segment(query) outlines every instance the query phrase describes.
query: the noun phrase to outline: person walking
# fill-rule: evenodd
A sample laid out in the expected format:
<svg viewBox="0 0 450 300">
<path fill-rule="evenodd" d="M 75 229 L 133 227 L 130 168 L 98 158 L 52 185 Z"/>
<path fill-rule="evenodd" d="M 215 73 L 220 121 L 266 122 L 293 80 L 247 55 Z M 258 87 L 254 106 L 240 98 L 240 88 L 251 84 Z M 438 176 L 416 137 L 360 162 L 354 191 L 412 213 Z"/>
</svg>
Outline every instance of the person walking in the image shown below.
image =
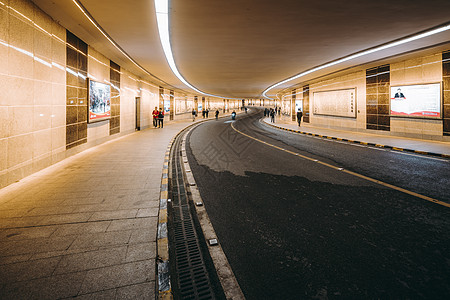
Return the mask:
<svg viewBox="0 0 450 300">
<path fill-rule="evenodd" d="M 158 128 L 163 128 L 164 115 L 164 111 L 160 108 L 158 115 Z"/>
<path fill-rule="evenodd" d="M 218 120 L 219 112 L 218 108 L 215 112 L 215 116 L 216 120 Z"/>
<path fill-rule="evenodd" d="M 205 112 L 206 116 L 207 119 L 209 116 L 209 108 L 207 108 Z"/>
<path fill-rule="evenodd" d="M 195 121 L 196 113 L 195 109 L 192 109 L 192 121 Z"/>
<path fill-rule="evenodd" d="M 271 122 L 274 123 L 275 121 L 275 115 L 276 113 L 274 109 L 271 109 L 270 112 Z"/>
<path fill-rule="evenodd" d="M 159 112 L 157 107 L 156 106 L 152 113 L 153 119 L 153 124 L 155 128 L 157 127 L 158 119 Z"/>
<path fill-rule="evenodd" d="M 300 128 L 301 124 L 301 119 L 303 115 L 302 111 L 299 109 L 297 113 L 297 119 L 298 125 Z"/>
</svg>

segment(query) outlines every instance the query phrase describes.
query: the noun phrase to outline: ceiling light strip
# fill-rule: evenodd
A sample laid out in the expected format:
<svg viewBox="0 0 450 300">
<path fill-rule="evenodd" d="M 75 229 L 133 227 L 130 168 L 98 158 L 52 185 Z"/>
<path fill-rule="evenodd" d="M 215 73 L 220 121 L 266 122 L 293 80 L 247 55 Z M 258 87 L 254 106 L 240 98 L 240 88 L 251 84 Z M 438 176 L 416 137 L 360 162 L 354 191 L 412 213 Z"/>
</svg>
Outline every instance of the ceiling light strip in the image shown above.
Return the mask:
<svg viewBox="0 0 450 300">
<path fill-rule="evenodd" d="M 129 60 L 137 67 L 145 73 L 150 76 L 167 85 L 172 86 L 151 73 L 145 69 L 141 66 L 118 45 L 103 29 L 94 19 L 81 3 L 79 0 L 72 0 L 72 1 L 79 9 L 85 16 L 99 31 L 117 50 Z"/>
<path fill-rule="evenodd" d="M 186 80 L 180 73 L 176 65 L 171 47 L 170 41 L 169 22 L 169 5 L 168 0 L 154 0 L 156 12 L 157 22 L 160 39 L 166 59 L 172 71 L 177 78 L 187 86 L 198 93 L 208 96 L 220 98 L 233 99 L 241 99 L 239 98 L 233 98 L 227 97 L 206 93 L 202 91 L 195 87 Z"/>
<path fill-rule="evenodd" d="M 367 55 L 390 48 L 397 46 L 420 39 L 443 32 L 449 30 L 450 30 L 450 24 L 449 24 L 418 34 L 405 38 L 389 43 L 357 53 L 351 55 L 325 64 L 303 72 L 279 82 L 269 87 L 263 91 L 262 96 L 271 99 L 273 99 L 267 96 L 267 92 L 279 86 L 288 82 L 299 78 L 323 69 L 357 58 L 363 56 Z"/>
</svg>

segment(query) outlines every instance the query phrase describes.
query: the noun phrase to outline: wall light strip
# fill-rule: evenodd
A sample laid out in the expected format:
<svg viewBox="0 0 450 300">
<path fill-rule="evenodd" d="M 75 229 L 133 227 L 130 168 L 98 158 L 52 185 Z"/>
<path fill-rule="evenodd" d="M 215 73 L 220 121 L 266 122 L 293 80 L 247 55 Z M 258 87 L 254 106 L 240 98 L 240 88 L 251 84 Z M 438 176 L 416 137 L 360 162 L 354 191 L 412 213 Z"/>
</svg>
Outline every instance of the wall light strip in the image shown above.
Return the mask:
<svg viewBox="0 0 450 300">
<path fill-rule="evenodd" d="M 291 81 L 326 68 L 363 56 L 367 55 L 390 48 L 404 44 L 433 35 L 449 30 L 450 30 L 450 24 L 449 24 L 418 34 L 386 44 L 357 53 L 351 55 L 322 65 L 296 75 L 279 82 L 269 87 L 263 91 L 262 96 L 271 99 L 273 99 L 267 96 L 267 92 L 281 85 Z"/>
<path fill-rule="evenodd" d="M 227 97 L 206 93 L 200 90 L 189 83 L 180 73 L 178 69 L 174 60 L 173 53 L 171 47 L 170 41 L 169 24 L 169 5 L 168 0 L 154 0 L 155 5 L 156 13 L 158 28 L 160 39 L 166 59 L 172 71 L 177 78 L 187 86 L 198 93 L 208 96 L 220 98 L 233 99 L 242 99 L 240 98 L 233 98 Z"/>
</svg>

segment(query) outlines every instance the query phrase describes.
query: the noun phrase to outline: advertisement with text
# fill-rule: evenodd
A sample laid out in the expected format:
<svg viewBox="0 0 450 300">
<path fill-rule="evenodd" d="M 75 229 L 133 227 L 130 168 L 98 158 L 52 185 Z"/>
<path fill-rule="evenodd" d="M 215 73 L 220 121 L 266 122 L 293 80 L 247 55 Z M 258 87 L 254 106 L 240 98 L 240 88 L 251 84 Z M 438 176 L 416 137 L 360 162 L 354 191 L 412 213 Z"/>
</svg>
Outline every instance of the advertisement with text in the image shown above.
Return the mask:
<svg viewBox="0 0 450 300">
<path fill-rule="evenodd" d="M 390 90 L 391 107 L 390 110 L 391 116 L 419 117 L 434 118 L 441 118 L 441 87 L 440 83 L 434 83 L 432 84 L 397 86 L 392 86 Z"/>
</svg>

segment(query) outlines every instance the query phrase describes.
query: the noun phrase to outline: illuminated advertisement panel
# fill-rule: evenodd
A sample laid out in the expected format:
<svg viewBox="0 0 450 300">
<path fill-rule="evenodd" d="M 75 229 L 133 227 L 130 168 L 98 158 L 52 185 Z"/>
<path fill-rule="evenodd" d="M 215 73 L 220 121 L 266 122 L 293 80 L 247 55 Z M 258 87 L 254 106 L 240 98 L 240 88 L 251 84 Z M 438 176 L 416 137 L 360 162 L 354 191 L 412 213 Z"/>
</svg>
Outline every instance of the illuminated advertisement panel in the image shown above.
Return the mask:
<svg viewBox="0 0 450 300">
<path fill-rule="evenodd" d="M 440 83 L 434 83 L 432 84 L 397 86 L 392 86 L 390 89 L 390 112 L 391 116 L 415 117 L 434 118 L 441 118 L 441 87 Z"/>
<path fill-rule="evenodd" d="M 110 85 L 90 80 L 89 83 L 89 91 L 88 114 L 88 122 L 90 123 L 110 119 L 111 115 L 111 96 Z"/>
<path fill-rule="evenodd" d="M 355 87 L 350 89 L 336 90 L 332 91 L 314 92 L 314 97 L 313 110 L 314 114 L 319 115 L 325 115 L 332 116 L 345 117 L 356 118 L 356 91 Z"/>
<path fill-rule="evenodd" d="M 295 112 L 302 111 L 303 111 L 303 106 L 302 108 L 303 102 L 302 100 L 295 100 Z"/>
</svg>

